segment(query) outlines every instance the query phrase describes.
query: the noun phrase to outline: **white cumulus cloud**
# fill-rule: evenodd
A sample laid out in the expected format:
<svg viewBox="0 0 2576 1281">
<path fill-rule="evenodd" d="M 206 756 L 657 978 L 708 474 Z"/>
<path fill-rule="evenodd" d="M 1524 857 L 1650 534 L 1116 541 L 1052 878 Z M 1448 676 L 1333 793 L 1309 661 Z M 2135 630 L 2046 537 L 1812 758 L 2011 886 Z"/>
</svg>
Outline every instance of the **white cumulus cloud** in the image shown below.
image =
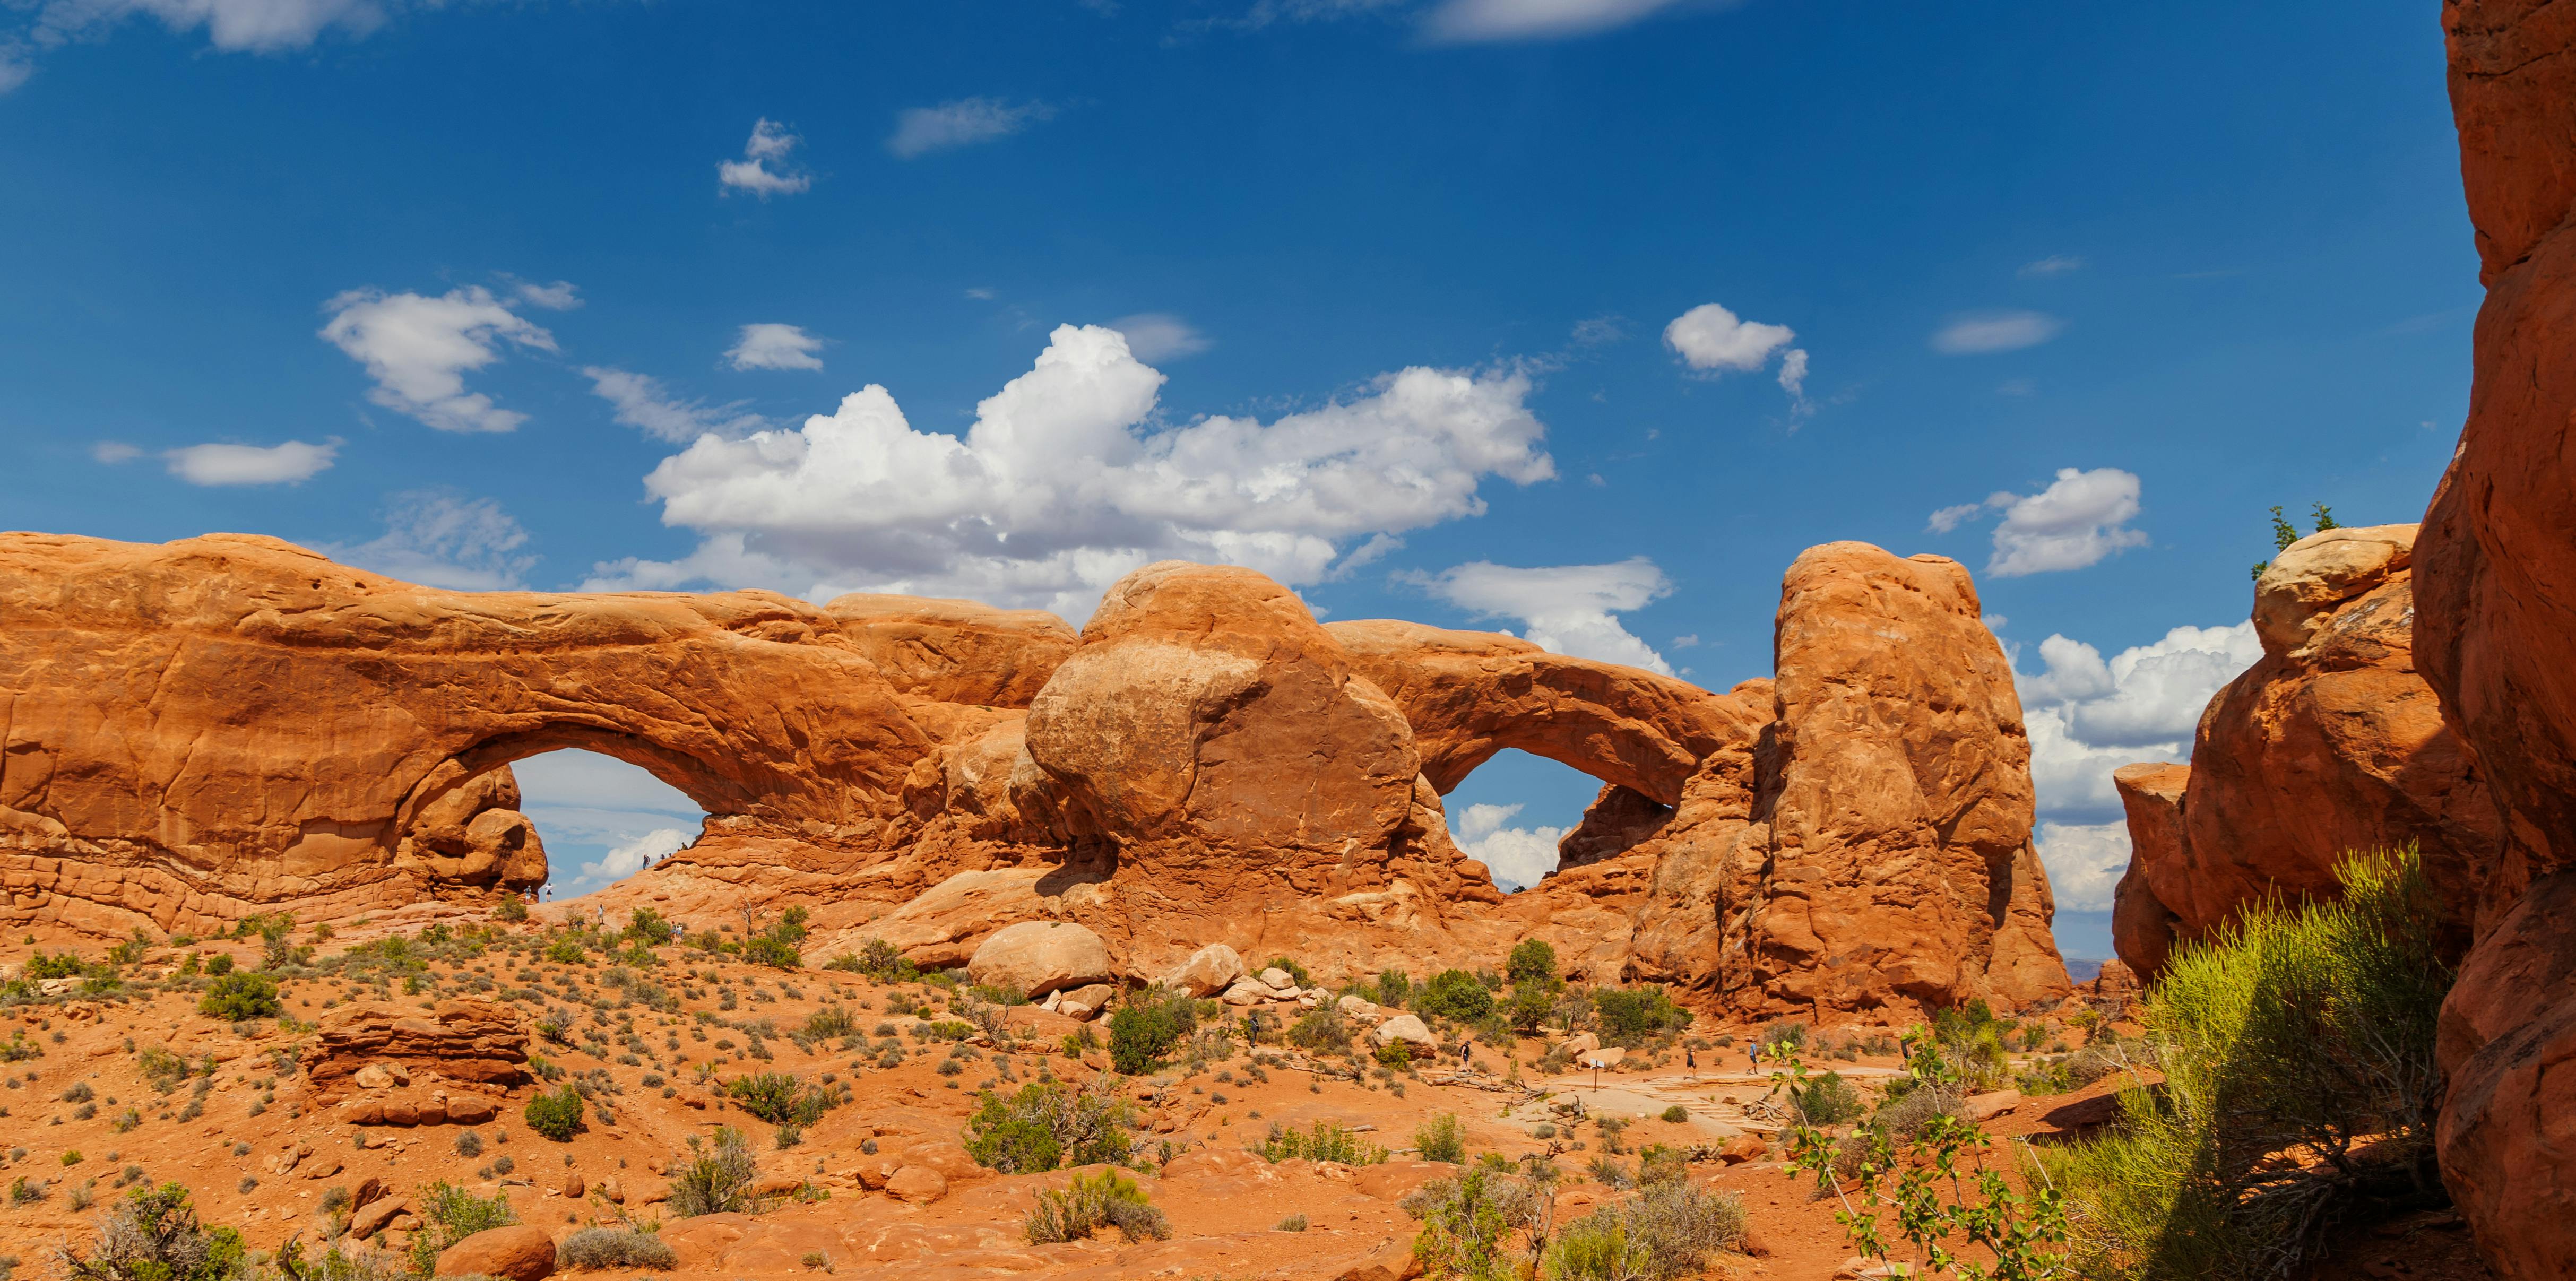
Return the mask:
<svg viewBox="0 0 2576 1281">
<path fill-rule="evenodd" d="M 2148 545 L 2148 535 L 2127 526 L 2141 511 L 2141 483 L 2138 475 L 2116 468 L 2060 468 L 2051 484 L 2034 495 L 1997 491 L 1983 501 L 1940 508 L 1929 515 L 1928 529 L 1948 533 L 1973 519 L 2000 512 L 1986 573 L 2001 578 L 2085 568 L 2127 548 Z"/>
<path fill-rule="evenodd" d="M 600 860 L 581 864 L 579 882 L 591 886 L 622 879 L 640 870 L 651 862 L 684 848 L 694 839 L 694 833 L 678 828 L 665 827 L 654 829 L 614 846 Z"/>
<path fill-rule="evenodd" d="M 754 323 L 741 326 L 737 343 L 724 354 L 728 364 L 737 371 L 762 370 L 821 370 L 825 366 L 817 354 L 824 344 L 824 340 L 808 333 L 799 326 L 777 323 Z"/>
<path fill-rule="evenodd" d="M 698 400 L 682 400 L 672 395 L 653 377 L 611 367 L 583 367 L 582 374 L 592 380 L 594 394 L 611 403 L 616 421 L 640 429 L 654 438 L 683 444 L 709 432 L 737 435 L 767 426 L 765 417 L 740 411 L 739 403 L 714 405 Z"/>
<path fill-rule="evenodd" d="M 1142 313 L 1111 321 L 1108 326 L 1126 337 L 1131 351 L 1138 360 L 1150 362 L 1186 357 L 1205 351 L 1212 345 L 1212 341 L 1181 317 L 1167 313 Z"/>
<path fill-rule="evenodd" d="M 440 0 L 16 0 L 0 5 L 0 12 L 17 11 L 32 14 L 15 32 L 0 32 L 0 94 L 12 90 L 33 74 L 35 54 L 75 41 L 104 37 L 115 26 L 135 18 L 154 18 L 170 31 L 182 34 L 203 30 L 211 47 L 228 52 L 277 53 L 311 46 L 326 34 L 336 33 L 353 38 L 369 34 L 405 8 L 436 7 Z"/>
<path fill-rule="evenodd" d="M 720 194 L 743 191 L 765 200 L 772 196 L 800 193 L 811 187 L 811 175 L 792 165 L 787 158 L 802 139 L 786 131 L 785 126 L 764 117 L 757 120 L 740 159 L 718 162 Z"/>
<path fill-rule="evenodd" d="M 2063 327 L 2063 322 L 2052 316 L 2030 310 L 1963 314 L 1949 319 L 1931 337 L 1931 347 L 1944 355 L 1984 354 L 2022 349 L 2044 343 L 2055 337 Z"/>
<path fill-rule="evenodd" d="M 1678 5 L 1681 0 L 1445 0 L 1426 18 L 1425 31 L 1433 40 L 1457 43 L 1554 39 L 1592 34 L 1629 24 Z"/>
<path fill-rule="evenodd" d="M 1455 566 L 1436 575 L 1406 574 L 1398 576 L 1478 618 L 1517 618 L 1524 626 L 1524 638 L 1552 652 L 1636 666 L 1670 676 L 1672 669 L 1653 648 L 1627 630 L 1616 615 L 1638 609 L 1671 593 L 1669 578 L 1649 559 L 1640 555 L 1617 563 L 1523 568 L 1476 562 Z"/>
<path fill-rule="evenodd" d="M 2110 774 L 2124 764 L 2187 759 L 2198 719 L 2212 695 L 2262 657 L 2260 643 L 2250 622 L 2220 627 L 2177 626 L 2152 644 L 2130 647 L 2107 659 L 2093 646 L 2055 633 L 2039 644 L 2040 671 L 2014 673 L 2029 735 L 2040 828 L 2037 840 L 2061 906 L 2078 911 L 2108 910 L 2110 893 L 2129 855 L 2122 812 Z"/>
<path fill-rule="evenodd" d="M 905 160 L 929 153 L 992 141 L 1020 132 L 1030 125 L 1053 117 L 1057 108 L 1044 102 L 1013 103 L 998 98 L 970 97 L 927 107 L 906 108 L 899 113 L 895 129 L 886 142 L 887 151 Z"/>
<path fill-rule="evenodd" d="M 382 535 L 357 545 L 325 544 L 319 549 L 343 562 L 376 571 L 403 581 L 458 590 L 506 590 L 524 587 L 524 575 L 539 558 L 523 552 L 529 533 L 494 500 L 467 498 L 446 490 L 421 490 L 393 494 L 388 499 Z"/>
<path fill-rule="evenodd" d="M 1802 415 L 1808 407 L 1803 388 L 1810 367 L 1807 351 L 1789 346 L 1796 336 L 1790 327 L 1745 320 L 1718 303 L 1706 303 L 1692 308 L 1668 323 L 1664 331 L 1665 342 L 1692 371 L 1715 378 L 1727 371 L 1750 372 L 1763 368 L 1776 352 L 1781 356 L 1777 380 Z"/>
<path fill-rule="evenodd" d="M 1377 378 L 1359 395 L 1264 422 L 1223 414 L 1168 428 L 1154 418 L 1163 374 L 1136 359 L 1123 335 L 1102 326 L 1058 326 L 1032 368 L 980 403 L 964 436 L 914 429 L 883 385 L 869 385 L 796 429 L 701 437 L 645 478 L 668 523 L 702 532 L 700 548 L 676 562 L 629 560 L 598 567 L 595 587 L 764 586 L 813 595 L 861 589 L 976 598 L 1086 616 L 1107 584 L 1144 562 L 1171 556 L 1251 566 L 1293 585 L 1323 581 L 1346 545 L 1484 511 L 1478 488 L 1487 475 L 1526 485 L 1554 476 L 1524 373 L 1406 369 Z"/>
<path fill-rule="evenodd" d="M 502 342 L 553 353 L 557 349 L 550 333 L 521 316 L 486 289 L 472 285 L 434 297 L 413 293 L 388 294 L 376 289 L 349 290 L 327 301 L 324 310 L 332 316 L 319 335 L 365 366 L 376 384 L 369 397 L 374 403 L 401 412 L 439 430 L 459 432 L 508 432 L 524 421 L 526 415 L 498 408 L 487 394 L 466 392 L 462 375 L 498 361 Z"/>
<path fill-rule="evenodd" d="M 1473 804 L 1450 819 L 1451 837 L 1464 854 L 1484 864 L 1499 885 L 1515 890 L 1535 884 L 1559 865 L 1558 843 L 1568 830 L 1561 827 L 1516 828 L 1507 825 L 1524 807 L 1520 805 Z"/>
<path fill-rule="evenodd" d="M 335 438 L 318 444 L 292 440 L 269 447 L 222 443 L 208 443 L 165 451 L 162 456 L 170 473 L 195 486 L 258 485 L 301 482 L 333 466 L 339 441 Z M 94 451 L 101 461 L 122 461 L 108 458 L 105 451 Z"/>
</svg>

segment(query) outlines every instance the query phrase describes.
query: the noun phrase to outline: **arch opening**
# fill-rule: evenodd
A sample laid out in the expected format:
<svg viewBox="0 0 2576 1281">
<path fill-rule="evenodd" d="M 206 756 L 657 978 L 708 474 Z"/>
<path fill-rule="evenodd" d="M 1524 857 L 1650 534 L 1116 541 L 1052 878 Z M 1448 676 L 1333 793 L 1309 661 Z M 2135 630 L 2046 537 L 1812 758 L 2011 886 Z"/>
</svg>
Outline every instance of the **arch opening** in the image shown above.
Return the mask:
<svg viewBox="0 0 2576 1281">
<path fill-rule="evenodd" d="M 1608 786 L 1618 785 L 1551 758 L 1508 747 L 1483 760 L 1443 798 L 1451 838 L 1467 856 L 1483 862 L 1499 887 L 1511 893 L 1533 886 L 1551 872 L 1613 855 L 1626 847 L 1605 848 L 1601 822 L 1587 830 L 1585 821 Z M 1671 811 L 1636 793 L 1625 793 L 1638 814 L 1615 814 L 1630 831 L 1643 822 L 1657 822 Z"/>
<path fill-rule="evenodd" d="M 580 897 L 612 885 L 696 842 L 709 815 L 701 803 L 644 767 L 604 753 L 580 748 L 557 748 L 509 761 L 521 795 L 520 809 L 543 840 L 546 875 L 538 896 L 556 901 Z"/>
</svg>

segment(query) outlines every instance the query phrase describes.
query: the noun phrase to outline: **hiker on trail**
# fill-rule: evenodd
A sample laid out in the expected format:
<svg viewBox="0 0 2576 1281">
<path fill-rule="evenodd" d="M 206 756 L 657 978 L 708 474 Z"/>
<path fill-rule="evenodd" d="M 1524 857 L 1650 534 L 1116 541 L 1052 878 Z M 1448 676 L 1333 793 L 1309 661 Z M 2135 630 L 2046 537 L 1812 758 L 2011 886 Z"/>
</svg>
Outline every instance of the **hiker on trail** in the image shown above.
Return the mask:
<svg viewBox="0 0 2576 1281">
<path fill-rule="evenodd" d="M 1460 1050 L 1461 1058 L 1461 1071 L 1472 1070 L 1472 1042 L 1462 1042 Z"/>
<path fill-rule="evenodd" d="M 1695 1070 L 1695 1056 L 1691 1047 L 1685 1046 L 1686 1069 Z"/>
<path fill-rule="evenodd" d="M 1748 1041 L 1748 1054 L 1751 1071 L 1758 1072 L 1760 1067 L 1761 1051 L 1761 1045 L 1759 1041 Z"/>
</svg>

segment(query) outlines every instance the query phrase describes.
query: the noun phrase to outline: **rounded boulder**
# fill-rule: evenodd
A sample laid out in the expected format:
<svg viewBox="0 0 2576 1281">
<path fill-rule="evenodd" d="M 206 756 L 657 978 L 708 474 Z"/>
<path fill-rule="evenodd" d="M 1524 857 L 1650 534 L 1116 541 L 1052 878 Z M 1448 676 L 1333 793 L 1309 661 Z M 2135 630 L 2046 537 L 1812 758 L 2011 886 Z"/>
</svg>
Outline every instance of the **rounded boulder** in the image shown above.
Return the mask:
<svg viewBox="0 0 2576 1281">
<path fill-rule="evenodd" d="M 1245 965 L 1240 955 L 1231 947 L 1222 943 L 1213 943 L 1199 949 L 1163 980 L 1164 986 L 1192 997 L 1211 997 L 1224 992 L 1245 974 Z"/>
<path fill-rule="evenodd" d="M 556 1248 L 552 1237 L 544 1229 L 529 1225 L 513 1225 L 477 1232 L 454 1243 L 438 1256 L 434 1272 L 436 1276 L 486 1276 L 514 1281 L 541 1281 L 555 1272 L 557 1264 Z"/>
<path fill-rule="evenodd" d="M 987 938 L 969 960 L 967 968 L 972 982 L 1018 992 L 1031 1000 L 1058 990 L 1108 982 L 1114 977 L 1108 949 L 1098 934 L 1077 923 L 1054 921 L 1028 921 L 1005 927 Z"/>
</svg>

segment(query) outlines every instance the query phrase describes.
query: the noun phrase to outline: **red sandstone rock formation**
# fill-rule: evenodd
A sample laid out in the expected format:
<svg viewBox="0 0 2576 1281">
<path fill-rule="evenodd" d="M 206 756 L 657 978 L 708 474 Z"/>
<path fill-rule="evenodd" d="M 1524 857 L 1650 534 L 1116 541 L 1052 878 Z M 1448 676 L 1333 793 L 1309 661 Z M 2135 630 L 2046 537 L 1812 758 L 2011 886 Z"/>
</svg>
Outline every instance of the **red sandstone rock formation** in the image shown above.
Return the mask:
<svg viewBox="0 0 2576 1281">
<path fill-rule="evenodd" d="M 2570 883 L 2576 880 L 2576 486 L 2576 166 L 2576 11 L 2537 0 L 2448 0 L 2443 11 L 2464 179 L 2488 294 L 2476 324 L 2471 409 L 2455 456 L 2427 512 L 2416 550 L 2418 662 L 2503 810 L 2507 847 L 2483 887 L 2491 904 L 2530 891 L 2474 948 L 2444 1011 L 2443 1059 L 2450 1081 L 2438 1142 L 2446 1183 L 2492 1265 L 2505 1281 L 2537 1281 L 2576 1273 L 2576 1146 L 2566 1139 L 2575 1110 L 2576 1016 L 2565 996 L 2576 939 Z"/>
<path fill-rule="evenodd" d="M 1246 570 L 1165 562 L 1130 574 L 1078 638 L 1053 618 L 954 602 L 851 595 L 820 609 L 770 594 L 560 596 L 442 591 L 389 581 L 268 539 L 220 536 L 155 546 L 0 535 L 0 688 L 14 708 L 0 781 L 0 856 L 18 916 L 120 935 L 140 920 L 176 931 L 279 905 L 318 921 L 475 902 L 544 877 L 544 849 L 518 814 L 508 761 L 554 747 L 590 747 L 643 765 L 708 807 L 707 832 L 690 848 L 599 896 L 616 913 L 646 905 L 703 927 L 748 909 L 806 906 L 822 957 L 883 937 L 922 965 L 959 965 L 1014 922 L 1074 921 L 1099 937 L 1119 978 L 1158 976 L 1213 941 L 1255 958 L 1292 954 L 1326 977 L 1492 960 L 1523 936 L 1547 938 L 1583 978 L 1679 977 L 1718 998 L 1773 1008 L 2048 995 L 2065 984 L 2045 937 L 2046 889 L 2028 858 L 2028 779 L 2008 677 L 1958 567 L 1844 544 L 1801 559 L 1781 610 L 1783 677 L 1713 693 L 1648 672 L 1545 653 L 1518 641 L 1379 621 L 1323 627 L 1285 587 Z M 1440 792 L 1505 745 L 1549 755 L 1602 777 L 1606 791 L 1544 885 L 1509 899 L 1449 841 Z M 1860 888 L 1874 866 L 1897 891 L 1873 900 Z"/>
<path fill-rule="evenodd" d="M 1907 999 L 1930 1007 L 1982 996 L 2012 1004 L 2064 995 L 2069 983 L 2048 931 L 2053 905 L 2030 836 L 2034 807 L 2020 707 L 2000 645 L 1981 622 L 1978 600 L 1965 568 L 1941 556 L 1898 557 L 1863 543 L 1833 543 L 1804 552 L 1785 577 L 1777 625 L 1776 724 L 1709 756 L 1655 841 L 1660 858 L 1640 916 L 1636 968 L 1761 1008 L 1862 1009 Z"/>
<path fill-rule="evenodd" d="M 2114 776 L 2128 812 L 2133 855 L 2115 900 L 2114 934 L 2121 958 L 2152 979 L 2175 942 L 2201 939 L 2252 900 L 2332 895 L 2334 865 L 2350 851 L 2415 844 L 2466 935 L 2481 906 L 2483 882 L 2501 853 L 2494 803 L 2458 736 L 2444 724 L 2433 691 L 2416 672 L 2413 655 L 2413 525 L 2390 525 L 2315 533 L 2284 550 L 2258 579 L 2253 615 L 2265 657 L 2212 698 L 2197 732 L 2190 766 L 2129 766 Z"/>
<path fill-rule="evenodd" d="M 303 1062 L 314 1088 L 328 1096 L 340 1091 L 369 1066 L 389 1062 L 431 1072 L 454 1081 L 511 1086 L 527 1081 L 527 1030 L 517 1011 L 503 1002 L 471 997 L 443 1000 L 427 1012 L 358 1004 L 344 1005 L 321 1016 L 312 1045 L 304 1051 Z"/>
</svg>

